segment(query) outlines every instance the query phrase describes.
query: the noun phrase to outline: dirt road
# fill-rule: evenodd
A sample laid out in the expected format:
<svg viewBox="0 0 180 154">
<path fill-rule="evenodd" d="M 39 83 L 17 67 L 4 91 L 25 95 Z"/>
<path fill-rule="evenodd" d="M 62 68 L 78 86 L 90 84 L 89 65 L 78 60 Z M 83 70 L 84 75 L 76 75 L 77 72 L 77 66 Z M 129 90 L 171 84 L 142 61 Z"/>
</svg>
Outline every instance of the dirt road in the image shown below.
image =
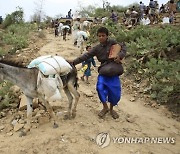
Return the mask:
<svg viewBox="0 0 180 154">
<path fill-rule="evenodd" d="M 62 103 L 52 105 L 61 107 L 56 107 L 56 111 L 59 121 L 59 128 L 55 129 L 52 128 L 52 124 L 48 122 L 44 124 L 33 124 L 34 126 L 29 134 L 24 137 L 19 137 L 19 132 L 14 132 L 10 133 L 5 130 L 0 132 L 0 154 L 111 154 L 176 154 L 180 153 L 180 126 L 179 122 L 165 116 L 164 113 L 167 110 L 162 108 L 156 109 L 145 106 L 143 100 L 130 101 L 131 96 L 125 93 L 125 86 L 122 92 L 122 98 L 119 104 L 115 109 L 119 112 L 120 118 L 115 121 L 108 113 L 104 119 L 99 119 L 97 115 L 102 106 L 99 101 L 96 91 L 96 83 L 97 73 L 93 70 L 91 79 L 90 77 L 91 84 L 89 85 L 79 80 L 79 84 L 80 86 L 78 90 L 81 95 L 77 110 L 77 115 L 75 119 L 71 120 L 64 120 L 63 117 L 64 111 L 67 111 L 67 98 L 64 96 Z M 68 36 L 69 40 L 63 42 L 62 38 L 55 38 L 53 34 L 49 33 L 47 36 L 47 44 L 42 47 L 39 52 L 41 55 L 54 54 L 60 55 L 68 59 L 72 59 L 78 56 L 80 52 L 78 48 L 73 46 L 72 40 L 70 36 Z M 10 116 L 0 120 L 0 126 L 10 124 Z M 102 137 L 100 133 L 105 133 Z M 21 111 L 25 114 L 27 111 Z M 80 68 L 79 64 L 76 68 Z M 98 146 L 96 142 L 100 144 Z M 99 133 L 100 135 L 96 138 Z M 79 71 L 79 76 L 81 75 Z"/>
</svg>

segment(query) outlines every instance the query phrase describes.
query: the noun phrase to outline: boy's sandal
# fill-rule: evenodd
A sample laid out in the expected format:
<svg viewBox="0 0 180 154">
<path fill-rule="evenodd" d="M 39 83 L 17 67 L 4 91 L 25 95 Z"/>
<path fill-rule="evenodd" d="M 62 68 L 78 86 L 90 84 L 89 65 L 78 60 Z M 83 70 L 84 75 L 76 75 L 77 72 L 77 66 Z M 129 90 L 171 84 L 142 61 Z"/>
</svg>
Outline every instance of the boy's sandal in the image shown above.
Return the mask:
<svg viewBox="0 0 180 154">
<path fill-rule="evenodd" d="M 111 116 L 115 119 L 118 119 L 119 117 L 118 113 L 116 111 L 112 110 L 113 111 L 110 111 Z"/>
<path fill-rule="evenodd" d="M 86 84 L 90 84 L 90 82 L 88 81 L 86 81 Z"/>
<path fill-rule="evenodd" d="M 84 81 L 84 79 L 85 78 L 81 77 L 81 80 Z"/>
<path fill-rule="evenodd" d="M 101 119 L 102 118 L 110 111 L 108 109 L 104 110 L 106 109 L 102 109 L 99 113 L 98 115 Z"/>
</svg>

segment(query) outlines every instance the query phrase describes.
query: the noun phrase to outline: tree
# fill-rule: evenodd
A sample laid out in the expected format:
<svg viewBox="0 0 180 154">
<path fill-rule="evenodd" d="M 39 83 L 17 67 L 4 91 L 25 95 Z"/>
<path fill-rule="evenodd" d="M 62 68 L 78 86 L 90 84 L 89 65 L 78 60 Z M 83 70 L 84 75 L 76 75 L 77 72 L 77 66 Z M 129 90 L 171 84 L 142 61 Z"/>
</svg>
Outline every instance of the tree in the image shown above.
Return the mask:
<svg viewBox="0 0 180 154">
<path fill-rule="evenodd" d="M 43 17 L 44 19 L 45 13 L 43 11 L 43 6 L 45 2 L 45 0 L 38 0 L 40 1 L 35 1 L 34 4 L 36 5 L 35 12 L 33 16 L 31 16 L 31 21 L 36 21 L 38 25 L 41 21 L 42 23 Z"/>
<path fill-rule="evenodd" d="M 107 17 L 110 16 L 110 12 L 106 10 L 105 10 L 102 8 L 97 8 L 95 11 L 95 15 L 93 16 L 101 18 L 103 17 Z"/>
<path fill-rule="evenodd" d="M 24 18 L 24 13 L 22 8 L 18 6 L 17 8 L 16 6 L 16 12 L 15 10 L 12 14 L 8 14 L 5 19 L 3 23 L 3 28 L 6 28 L 12 24 L 19 24 L 24 22 L 23 16 Z"/>
<path fill-rule="evenodd" d="M 79 5 L 79 10 L 78 11 L 80 16 L 85 17 L 90 17 L 94 16 L 96 8 L 95 6 L 91 5 L 90 5 L 86 7 L 83 7 L 80 3 Z"/>
<path fill-rule="evenodd" d="M 59 13 L 61 14 L 54 15 L 56 16 L 53 18 L 57 19 L 63 17 L 63 14 Z"/>
</svg>

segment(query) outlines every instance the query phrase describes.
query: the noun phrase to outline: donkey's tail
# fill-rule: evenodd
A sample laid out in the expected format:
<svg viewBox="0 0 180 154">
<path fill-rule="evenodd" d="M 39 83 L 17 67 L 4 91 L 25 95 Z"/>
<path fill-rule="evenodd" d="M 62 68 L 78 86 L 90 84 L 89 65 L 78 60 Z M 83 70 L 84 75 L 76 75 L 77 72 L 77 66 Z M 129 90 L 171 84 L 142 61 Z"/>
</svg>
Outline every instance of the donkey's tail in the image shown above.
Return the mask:
<svg viewBox="0 0 180 154">
<path fill-rule="evenodd" d="M 73 75 L 75 80 L 74 81 L 74 86 L 76 90 L 77 90 L 77 89 L 79 86 L 78 81 L 77 70 L 75 66 L 71 63 L 69 61 L 69 63 L 71 66 L 73 71 L 71 72 L 75 75 Z"/>
<path fill-rule="evenodd" d="M 74 86 L 76 90 L 77 90 L 77 89 L 79 86 L 78 81 L 77 70 L 75 66 L 73 65 L 71 65 L 75 73 L 75 79 Z"/>
<path fill-rule="evenodd" d="M 78 78 L 77 75 L 75 81 L 74 86 L 76 90 L 77 90 L 77 89 L 79 86 L 78 82 Z"/>
</svg>

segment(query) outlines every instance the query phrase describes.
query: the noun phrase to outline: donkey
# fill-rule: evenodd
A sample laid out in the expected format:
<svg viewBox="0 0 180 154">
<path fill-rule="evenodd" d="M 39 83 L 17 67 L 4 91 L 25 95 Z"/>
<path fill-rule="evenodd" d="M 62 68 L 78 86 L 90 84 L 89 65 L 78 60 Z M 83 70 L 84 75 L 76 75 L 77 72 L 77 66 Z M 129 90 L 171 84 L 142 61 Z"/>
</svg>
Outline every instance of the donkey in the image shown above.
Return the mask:
<svg viewBox="0 0 180 154">
<path fill-rule="evenodd" d="M 84 50 L 85 45 L 85 41 L 83 36 L 79 36 L 77 40 L 77 47 L 80 48 L 80 54 L 82 54 Z"/>
<path fill-rule="evenodd" d="M 82 22 L 84 23 L 81 24 L 81 29 L 84 31 L 89 31 L 92 26 L 92 22 L 86 20 Z"/>
<path fill-rule="evenodd" d="M 68 32 L 70 28 L 65 27 L 63 30 L 62 28 L 63 40 L 66 41 L 66 37 Z"/>
<path fill-rule="evenodd" d="M 88 37 L 88 33 L 84 31 L 80 30 L 77 32 L 77 47 L 80 48 L 80 53 L 82 54 L 84 50 L 84 48 L 86 45 L 86 44 Z"/>
<path fill-rule="evenodd" d="M 34 98 L 38 98 L 43 102 L 49 113 L 51 118 L 53 119 L 53 127 L 56 128 L 58 127 L 57 120 L 52 108 L 49 103 L 49 102 L 45 100 L 44 96 L 43 96 L 38 92 L 37 83 L 38 69 L 36 68 L 27 68 L 23 66 L 20 64 L 14 63 L 14 62 L 1 59 L 0 62 L 0 80 L 7 80 L 20 87 L 22 91 L 25 95 L 27 99 L 27 127 L 23 130 L 25 131 L 21 131 L 20 136 L 25 136 L 28 131 L 30 131 L 31 126 L 32 112 L 32 103 Z M 66 75 L 62 76 L 61 77 L 63 84 L 63 89 L 65 93 L 67 96 L 69 103 L 68 113 L 66 117 L 70 119 L 71 117 L 75 119 L 76 113 L 76 109 L 78 101 L 80 96 L 78 92 L 77 91 L 77 72 L 76 68 L 72 65 L 73 69 Z M 75 99 L 74 107 L 72 110 L 73 95 Z"/>
</svg>

